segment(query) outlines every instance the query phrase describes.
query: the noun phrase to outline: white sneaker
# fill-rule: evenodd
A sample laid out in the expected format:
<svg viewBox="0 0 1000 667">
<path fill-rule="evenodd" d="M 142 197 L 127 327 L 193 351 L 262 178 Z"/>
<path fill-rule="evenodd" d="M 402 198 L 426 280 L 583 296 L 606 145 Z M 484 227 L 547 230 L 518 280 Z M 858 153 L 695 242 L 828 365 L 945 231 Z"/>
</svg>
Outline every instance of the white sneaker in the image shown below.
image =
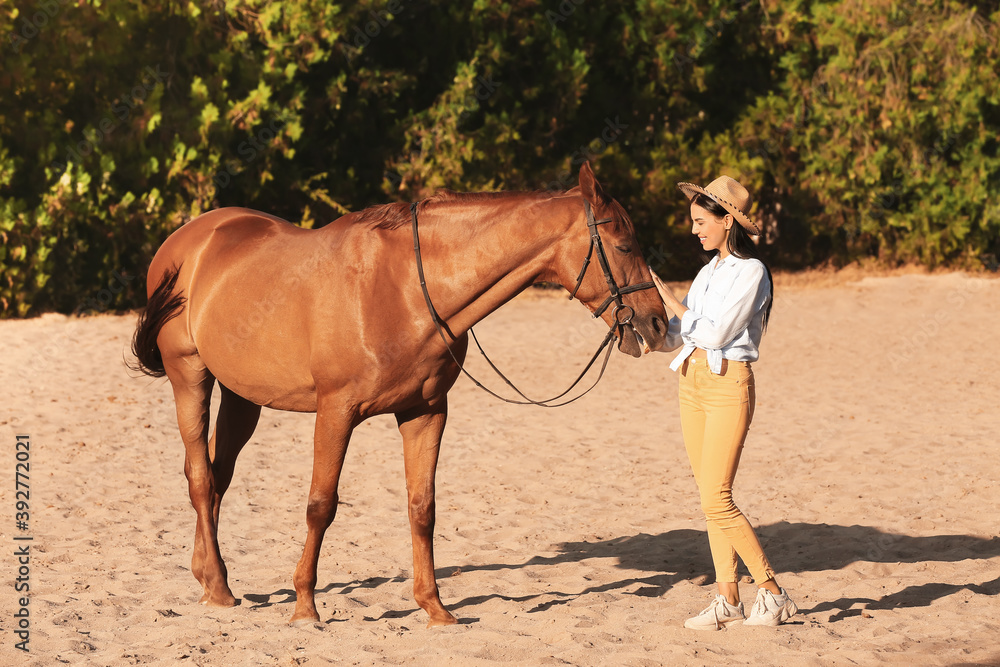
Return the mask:
<svg viewBox="0 0 1000 667">
<path fill-rule="evenodd" d="M 764 588 L 760 588 L 748 619 L 745 621 L 745 625 L 768 626 L 777 626 L 785 622 L 799 610 L 783 588 L 780 589 L 781 593 L 777 596 Z"/>
<path fill-rule="evenodd" d="M 742 602 L 735 605 L 729 604 L 724 595 L 718 594 L 710 605 L 696 616 L 686 620 L 683 626 L 690 629 L 714 631 L 721 629 L 734 622 L 741 622 L 745 620 L 744 608 Z"/>
</svg>

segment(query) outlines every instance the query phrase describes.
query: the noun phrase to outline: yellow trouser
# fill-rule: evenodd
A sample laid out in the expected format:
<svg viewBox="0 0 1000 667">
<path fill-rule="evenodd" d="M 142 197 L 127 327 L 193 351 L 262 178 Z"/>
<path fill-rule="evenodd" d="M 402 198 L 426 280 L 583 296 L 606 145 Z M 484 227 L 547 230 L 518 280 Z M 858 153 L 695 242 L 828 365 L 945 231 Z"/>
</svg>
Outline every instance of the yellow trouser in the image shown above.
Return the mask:
<svg viewBox="0 0 1000 667">
<path fill-rule="evenodd" d="M 705 359 L 692 356 L 682 366 L 679 387 L 681 426 L 687 452 L 699 490 L 718 582 L 737 582 L 737 554 L 743 560 L 758 586 L 775 575 L 750 524 L 732 500 L 732 486 L 739 463 L 744 441 L 752 419 L 755 405 L 754 377 L 749 363 L 724 360 L 721 375 L 712 374 Z"/>
</svg>

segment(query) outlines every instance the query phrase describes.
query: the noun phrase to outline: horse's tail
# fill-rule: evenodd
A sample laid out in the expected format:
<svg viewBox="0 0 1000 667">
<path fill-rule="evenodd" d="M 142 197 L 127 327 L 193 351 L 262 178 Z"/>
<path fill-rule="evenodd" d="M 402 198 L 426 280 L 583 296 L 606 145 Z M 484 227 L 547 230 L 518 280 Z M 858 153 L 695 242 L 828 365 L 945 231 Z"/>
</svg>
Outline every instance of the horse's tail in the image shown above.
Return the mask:
<svg viewBox="0 0 1000 667">
<path fill-rule="evenodd" d="M 149 298 L 146 308 L 139 317 L 132 341 L 131 350 L 136 359 L 135 363 L 126 362 L 129 368 L 153 377 L 162 377 L 166 374 L 161 353 L 157 344 L 158 335 L 164 325 L 182 312 L 186 299 L 180 292 L 174 293 L 179 273 L 180 266 L 165 271 L 161 282 Z"/>
</svg>

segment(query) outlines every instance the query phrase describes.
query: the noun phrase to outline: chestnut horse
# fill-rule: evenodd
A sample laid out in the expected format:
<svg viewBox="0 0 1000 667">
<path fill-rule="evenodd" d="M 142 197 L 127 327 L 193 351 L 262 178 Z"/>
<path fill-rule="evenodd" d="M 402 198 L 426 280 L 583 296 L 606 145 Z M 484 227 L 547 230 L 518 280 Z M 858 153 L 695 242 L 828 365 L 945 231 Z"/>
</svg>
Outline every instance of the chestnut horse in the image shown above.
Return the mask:
<svg viewBox="0 0 1000 667">
<path fill-rule="evenodd" d="M 575 286 L 590 240 L 587 203 L 597 217 L 609 218 L 599 231 L 607 250 L 607 265 L 619 286 L 636 285 L 651 279 L 626 211 L 603 191 L 588 164 L 582 165 L 579 186 L 565 192 L 505 193 L 438 193 L 413 208 L 404 203 L 380 205 L 345 216 L 318 230 L 302 229 L 273 216 L 243 208 L 225 208 L 203 214 L 174 232 L 157 251 L 148 271 L 148 306 L 140 317 L 132 344 L 140 369 L 151 376 L 167 375 L 173 390 L 191 501 L 197 514 L 192 573 L 203 586 L 202 604 L 235 606 L 217 539 L 220 505 L 232 478 L 237 456 L 256 428 L 261 407 L 316 413 L 313 468 L 306 515 L 307 538 L 293 578 L 297 602 L 290 622 L 300 625 L 319 621 L 314 595 L 321 542 L 337 511 L 339 479 L 352 430 L 370 416 L 393 412 L 403 439 L 416 603 L 430 615 L 429 627 L 457 622 L 441 603 L 434 572 L 435 472 L 447 411 L 447 396 L 466 353 L 469 328 L 536 281 Z M 638 358 L 643 347 L 658 349 L 664 340 L 667 317 L 657 291 L 650 289 L 621 296 L 634 314 L 629 324 L 617 327 L 618 349 Z M 576 296 L 593 312 L 609 295 L 609 282 L 593 265 L 583 274 Z M 420 243 L 427 288 L 440 320 L 441 336 L 422 293 L 413 244 L 417 212 L 420 216 Z M 217 380 L 222 397 L 213 435 L 209 436 L 209 397 Z M 600 315 L 610 327 L 616 327 L 615 315 L 608 309 Z"/>
</svg>

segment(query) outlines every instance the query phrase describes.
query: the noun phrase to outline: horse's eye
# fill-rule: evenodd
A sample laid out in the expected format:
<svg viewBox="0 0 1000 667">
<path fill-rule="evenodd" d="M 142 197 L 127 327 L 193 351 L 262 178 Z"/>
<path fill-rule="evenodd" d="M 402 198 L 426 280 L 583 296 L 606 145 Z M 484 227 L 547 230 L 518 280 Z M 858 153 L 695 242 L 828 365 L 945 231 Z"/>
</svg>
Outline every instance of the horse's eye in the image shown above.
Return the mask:
<svg viewBox="0 0 1000 667">
<path fill-rule="evenodd" d="M 615 249 L 624 254 L 630 254 L 633 250 L 628 246 L 621 245 L 617 245 Z"/>
</svg>

